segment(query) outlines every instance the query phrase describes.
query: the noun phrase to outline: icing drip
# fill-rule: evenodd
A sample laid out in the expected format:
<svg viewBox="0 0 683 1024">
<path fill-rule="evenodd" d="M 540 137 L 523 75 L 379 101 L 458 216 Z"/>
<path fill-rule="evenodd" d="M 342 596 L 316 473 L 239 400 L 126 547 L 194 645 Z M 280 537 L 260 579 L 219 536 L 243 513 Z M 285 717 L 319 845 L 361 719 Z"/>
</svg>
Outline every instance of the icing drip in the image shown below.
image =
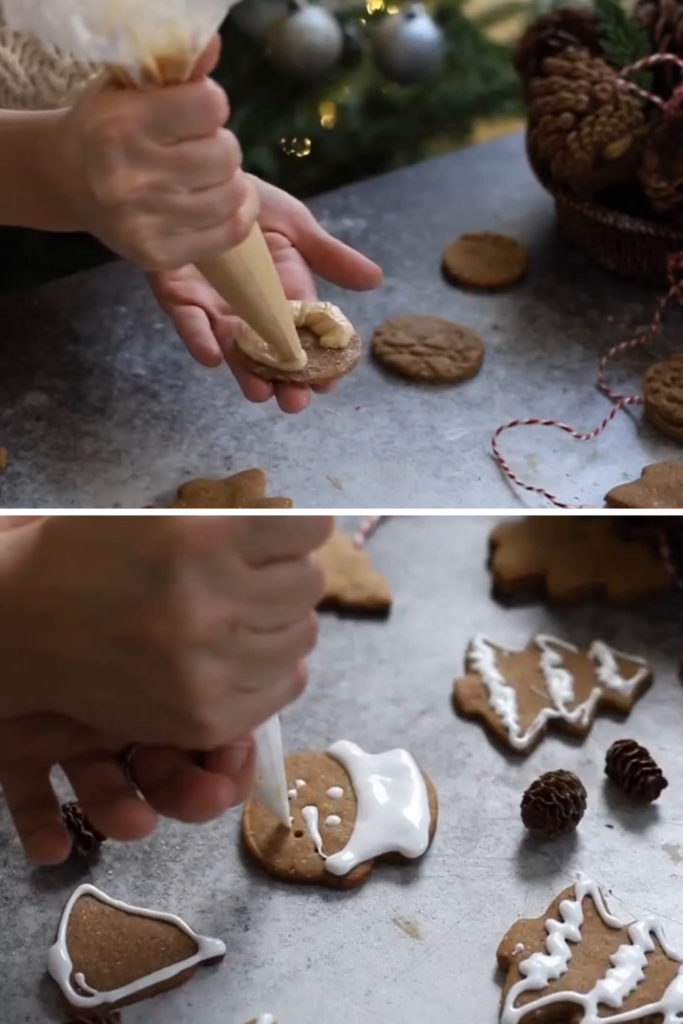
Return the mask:
<svg viewBox="0 0 683 1024">
<path fill-rule="evenodd" d="M 324 822 L 327 827 L 335 827 L 341 824 L 341 818 L 336 815 L 329 815 Z"/>
<path fill-rule="evenodd" d="M 223 957 L 227 950 L 222 941 L 198 935 L 180 918 L 171 914 L 135 907 L 111 898 L 91 884 L 83 884 L 73 893 L 66 906 L 60 921 L 57 941 L 50 950 L 48 956 L 48 972 L 59 986 L 70 1004 L 80 1010 L 118 1003 L 165 982 L 205 961 Z M 72 983 L 73 965 L 67 946 L 67 933 L 70 916 L 77 902 L 83 896 L 90 896 L 111 907 L 136 916 L 144 917 L 172 924 L 193 940 L 197 947 L 197 953 L 183 961 L 161 969 L 118 989 L 105 992 L 98 992 L 90 987 L 81 973 L 76 974 L 73 980 L 82 992 L 76 991 Z"/>
<path fill-rule="evenodd" d="M 319 855 L 324 858 L 326 856 L 323 851 L 323 841 L 319 826 L 319 810 L 317 806 L 313 805 L 308 805 L 302 808 L 302 816 L 308 832 L 312 840 Z"/>
<path fill-rule="evenodd" d="M 655 951 L 654 936 L 670 960 L 681 962 L 681 957 L 667 946 L 660 923 L 653 917 L 627 926 L 609 913 L 597 883 L 587 879 L 582 879 L 575 884 L 575 898 L 563 900 L 558 910 L 561 920 L 551 919 L 546 922 L 546 952 L 536 952 L 518 965 L 523 977 L 509 990 L 501 1015 L 501 1024 L 515 1024 L 534 1017 L 536 1011 L 557 1003 L 577 1005 L 583 1009 L 582 1024 L 625 1024 L 661 1016 L 663 1024 L 679 1024 L 683 1013 L 683 968 L 657 1002 L 607 1017 L 598 1014 L 599 1004 L 618 1010 L 644 977 L 648 953 Z M 600 917 L 607 926 L 616 929 L 627 928 L 631 945 L 622 944 L 610 958 L 611 966 L 589 992 L 582 993 L 564 990 L 552 992 L 519 1006 L 515 1005 L 522 995 L 530 992 L 541 991 L 568 971 L 572 955 L 569 943 L 578 943 L 582 940 L 581 929 L 584 919 L 582 903 L 587 895 L 591 898 Z"/>
<path fill-rule="evenodd" d="M 342 787 L 335 786 L 328 789 L 326 794 L 328 798 L 335 800 L 343 798 L 344 791 Z"/>
<path fill-rule="evenodd" d="M 328 753 L 342 764 L 351 778 L 357 801 L 357 815 L 352 834 L 345 848 L 327 858 L 326 869 L 336 875 L 346 875 L 358 865 L 388 853 L 398 853 L 410 859 L 420 857 L 428 848 L 431 817 L 427 789 L 422 773 L 411 755 L 405 750 L 397 749 L 375 755 L 369 754 L 350 741 L 342 740 L 330 747 Z"/>
<path fill-rule="evenodd" d="M 497 652 L 487 638 L 480 634 L 472 640 L 468 650 L 468 669 L 479 675 L 489 694 L 489 703 L 507 729 L 510 744 L 517 750 L 526 749 L 549 720 L 561 719 L 570 724 L 586 725 L 590 718 L 604 689 L 629 695 L 647 677 L 648 669 L 645 660 L 617 651 L 601 641 L 593 642 L 587 654 L 594 666 L 597 683 L 586 700 L 573 708 L 568 707 L 575 698 L 574 679 L 570 672 L 564 668 L 560 648 L 575 654 L 580 653 L 575 646 L 547 635 L 538 635 L 534 641 L 540 652 L 539 663 L 552 705 L 541 709 L 526 731 L 522 732 L 519 717 L 518 697 L 514 687 L 504 678 L 497 665 Z M 616 659 L 617 655 L 638 666 L 629 678 L 621 676 Z"/>
</svg>

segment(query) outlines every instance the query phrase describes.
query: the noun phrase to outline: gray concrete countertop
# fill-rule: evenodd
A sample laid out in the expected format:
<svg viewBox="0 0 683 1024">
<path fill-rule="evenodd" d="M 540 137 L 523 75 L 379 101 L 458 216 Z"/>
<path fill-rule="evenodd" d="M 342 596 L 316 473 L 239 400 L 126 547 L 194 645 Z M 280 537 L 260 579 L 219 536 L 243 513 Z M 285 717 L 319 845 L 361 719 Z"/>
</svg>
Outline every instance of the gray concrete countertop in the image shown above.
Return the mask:
<svg viewBox="0 0 683 1024">
<path fill-rule="evenodd" d="M 124 1024 L 239 1024 L 262 1012 L 272 1012 L 280 1024 L 470 1024 L 496 1024 L 499 988 L 494 976 L 496 946 L 507 928 L 521 916 L 540 916 L 554 896 L 582 871 L 614 892 L 613 911 L 626 919 L 658 914 L 674 947 L 683 950 L 681 887 L 683 880 L 683 694 L 675 671 L 681 642 L 680 597 L 627 612 L 592 607 L 560 613 L 537 606 L 507 610 L 491 601 L 485 562 L 487 518 L 393 518 L 368 543 L 374 560 L 391 581 L 396 605 L 387 623 L 324 618 L 306 695 L 283 716 L 283 732 L 288 749 L 322 748 L 342 737 L 375 751 L 406 745 L 434 779 L 440 798 L 439 824 L 433 847 L 420 865 L 377 867 L 363 888 L 348 893 L 294 887 L 273 881 L 242 860 L 238 852 L 238 812 L 200 829 L 164 822 L 150 840 L 132 846 L 108 845 L 91 871 L 74 866 L 34 871 L 25 863 L 0 805 L 0 968 L 3 1020 L 10 1024 L 62 1024 L 52 984 L 44 976 L 46 956 L 63 907 L 75 886 L 88 879 L 116 898 L 182 915 L 199 931 L 222 938 L 229 949 L 224 965 L 201 973 L 184 988 L 124 1012 Z M 457 718 L 450 706 L 451 681 L 460 670 L 466 641 L 479 629 L 503 644 L 519 646 L 540 630 L 580 644 L 598 638 L 653 662 L 656 684 L 637 705 L 626 724 L 601 715 L 584 744 L 549 737 L 525 762 L 507 758 L 491 745 L 480 725 Z M 563 767 L 577 771 L 588 790 L 588 811 L 576 835 L 542 845 L 526 840 L 519 816 L 520 795 L 540 772 Z M 610 742 L 630 735 L 651 748 L 671 783 L 656 806 L 636 807 L 604 788 L 603 763 Z"/>
<path fill-rule="evenodd" d="M 165 498 L 184 480 L 201 475 L 221 476 L 256 465 L 266 469 L 273 493 L 291 495 L 297 508 L 518 507 L 522 499 L 508 487 L 489 455 L 492 430 L 515 416 L 561 416 L 581 429 L 592 429 L 609 407 L 594 387 L 600 353 L 650 321 L 656 296 L 602 272 L 557 240 L 552 203 L 533 179 L 524 159 L 521 136 L 514 136 L 348 188 L 313 201 L 312 208 L 330 230 L 379 261 L 387 272 L 384 286 L 373 295 L 342 294 L 324 285 L 321 294 L 339 302 L 367 341 L 375 324 L 393 313 L 429 313 L 457 320 L 476 328 L 487 342 L 487 357 L 480 375 L 460 386 L 436 389 L 407 383 L 377 369 L 366 353 L 359 368 L 328 397 L 318 397 L 306 413 L 289 419 L 273 406 L 248 406 L 226 370 L 210 372 L 193 364 L 156 308 L 139 274 L 129 266 L 112 265 L 0 300 L 0 444 L 9 448 L 10 464 L 0 480 L 0 505 L 7 507 L 139 507 Z M 504 440 L 505 452 L 521 474 L 562 494 L 569 502 L 598 505 L 609 487 L 637 476 L 644 464 L 679 454 L 679 448 L 642 423 L 638 412 L 621 414 L 601 439 L 584 446 L 553 430 L 525 430 Z M 486 229 L 509 232 L 531 247 L 533 262 L 528 282 L 504 294 L 484 296 L 451 288 L 440 276 L 440 252 L 460 231 Z M 615 369 L 615 381 L 636 390 L 648 358 L 638 354 Z"/>
</svg>

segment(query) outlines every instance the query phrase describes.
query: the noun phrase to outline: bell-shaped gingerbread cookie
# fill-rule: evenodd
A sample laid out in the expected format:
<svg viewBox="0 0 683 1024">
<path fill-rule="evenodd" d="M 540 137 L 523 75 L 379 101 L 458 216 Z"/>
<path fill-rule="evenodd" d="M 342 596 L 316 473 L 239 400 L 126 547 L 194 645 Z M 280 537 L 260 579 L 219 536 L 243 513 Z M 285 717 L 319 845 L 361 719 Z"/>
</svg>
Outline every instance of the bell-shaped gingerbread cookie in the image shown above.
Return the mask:
<svg viewBox="0 0 683 1024">
<path fill-rule="evenodd" d="M 387 616 L 391 610 L 392 596 L 386 578 L 375 569 L 368 553 L 355 547 L 352 536 L 336 531 L 316 553 L 315 558 L 325 576 L 325 592 L 321 605 L 321 610 L 333 610 L 341 613 L 382 617 Z"/>
<path fill-rule="evenodd" d="M 590 879 L 582 878 L 557 897 L 542 918 L 520 921 L 511 928 L 498 947 L 497 958 L 500 969 L 506 973 L 500 1017 L 501 1024 L 653 1024 L 675 1024 L 683 1018 L 683 968 L 680 955 L 669 947 L 659 921 L 653 917 L 625 924 L 611 914 L 598 885 Z"/>
<path fill-rule="evenodd" d="M 111 898 L 90 884 L 84 884 L 73 893 L 62 915 L 57 939 L 48 956 L 48 972 L 61 989 L 73 1020 L 96 1019 L 106 1013 L 178 986 L 189 980 L 198 966 L 220 962 L 226 953 L 224 942 L 196 934 L 188 925 L 175 915 L 139 908 Z"/>
<path fill-rule="evenodd" d="M 243 836 L 248 853 L 267 872 L 285 881 L 349 888 L 363 884 L 378 859 L 411 860 L 421 857 L 429 848 L 436 829 L 438 806 L 436 791 L 431 781 L 406 750 L 396 749 L 378 754 L 369 754 L 350 741 L 340 740 L 326 751 L 303 751 L 286 757 L 286 767 L 292 823 L 289 831 L 262 805 L 253 798 L 247 803 L 243 818 Z"/>
</svg>

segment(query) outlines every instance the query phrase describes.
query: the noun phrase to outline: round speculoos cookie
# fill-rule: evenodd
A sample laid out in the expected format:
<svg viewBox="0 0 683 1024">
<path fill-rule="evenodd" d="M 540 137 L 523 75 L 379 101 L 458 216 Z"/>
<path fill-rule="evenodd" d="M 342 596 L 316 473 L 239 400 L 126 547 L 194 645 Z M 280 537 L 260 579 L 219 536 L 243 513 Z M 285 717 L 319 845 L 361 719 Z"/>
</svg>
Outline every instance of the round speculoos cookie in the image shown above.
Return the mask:
<svg viewBox="0 0 683 1024">
<path fill-rule="evenodd" d="M 459 284 L 469 288 L 490 291 L 502 289 L 515 285 L 524 277 L 528 269 L 529 258 L 527 249 L 513 238 L 499 234 L 486 232 L 464 234 L 444 249 L 442 260 L 443 269 L 447 277 Z"/>
<path fill-rule="evenodd" d="M 238 348 L 240 358 L 244 366 L 257 377 L 267 381 L 313 386 L 334 380 L 349 373 L 356 365 L 361 355 L 362 345 L 359 337 L 355 332 L 346 348 L 335 348 L 323 347 L 320 343 L 320 338 L 308 327 L 298 327 L 297 331 L 302 346 L 308 358 L 307 364 L 302 370 L 289 371 L 255 361 L 242 350 Z"/>
<path fill-rule="evenodd" d="M 683 442 L 683 354 L 672 354 L 665 360 L 653 364 L 645 374 L 644 383 L 645 412 L 652 425 L 663 434 L 679 442 Z"/>
<path fill-rule="evenodd" d="M 375 329 L 372 339 L 372 353 L 381 364 L 401 375 L 418 381 L 435 384 L 448 383 L 458 383 L 474 376 L 480 369 L 484 356 L 484 343 L 478 334 L 469 328 L 435 316 L 416 315 L 397 316 L 384 322 Z"/>
</svg>

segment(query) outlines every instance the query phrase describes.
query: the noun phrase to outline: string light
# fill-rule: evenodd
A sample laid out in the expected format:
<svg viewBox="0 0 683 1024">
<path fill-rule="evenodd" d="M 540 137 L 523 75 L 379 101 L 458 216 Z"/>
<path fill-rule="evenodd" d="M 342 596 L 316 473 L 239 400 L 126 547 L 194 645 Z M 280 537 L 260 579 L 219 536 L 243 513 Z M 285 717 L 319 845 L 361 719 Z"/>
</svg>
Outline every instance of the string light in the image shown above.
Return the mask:
<svg viewBox="0 0 683 1024">
<path fill-rule="evenodd" d="M 369 14 L 377 13 L 383 11 L 385 8 L 385 0 L 366 0 L 366 9 Z"/>
<path fill-rule="evenodd" d="M 331 129 L 335 127 L 337 120 L 337 104 L 332 101 L 324 101 L 319 104 L 320 123 L 323 128 Z"/>
<path fill-rule="evenodd" d="M 298 158 L 306 157 L 311 154 L 312 146 L 311 139 L 307 137 L 298 137 L 294 136 L 290 137 L 283 136 L 280 140 L 280 145 L 282 149 L 287 156 L 294 156 Z"/>
</svg>

